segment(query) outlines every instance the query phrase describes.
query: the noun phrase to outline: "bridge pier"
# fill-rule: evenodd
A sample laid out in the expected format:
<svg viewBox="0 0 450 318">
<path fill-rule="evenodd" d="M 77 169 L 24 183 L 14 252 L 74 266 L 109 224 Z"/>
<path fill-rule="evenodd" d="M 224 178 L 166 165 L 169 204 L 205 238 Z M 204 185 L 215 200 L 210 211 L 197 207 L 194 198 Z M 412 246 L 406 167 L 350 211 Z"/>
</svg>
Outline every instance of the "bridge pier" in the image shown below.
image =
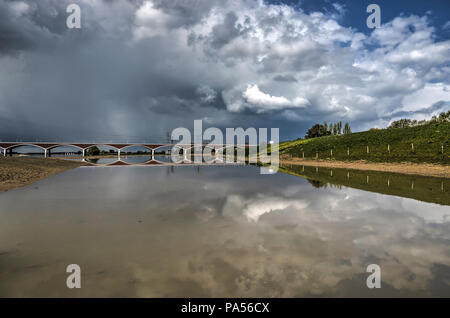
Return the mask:
<svg viewBox="0 0 450 318">
<path fill-rule="evenodd" d="M 151 156 L 151 160 L 154 160 L 155 158 L 155 151 L 152 147 Z"/>
<path fill-rule="evenodd" d="M 3 152 L 4 157 L 6 157 L 7 149 L 5 148 L 4 147 Z"/>
<path fill-rule="evenodd" d="M 120 161 L 121 152 L 120 148 L 119 150 L 118 148 L 118 158 Z"/>
<path fill-rule="evenodd" d="M 82 149 L 82 156 L 84 159 L 85 155 L 85 149 Z"/>
</svg>

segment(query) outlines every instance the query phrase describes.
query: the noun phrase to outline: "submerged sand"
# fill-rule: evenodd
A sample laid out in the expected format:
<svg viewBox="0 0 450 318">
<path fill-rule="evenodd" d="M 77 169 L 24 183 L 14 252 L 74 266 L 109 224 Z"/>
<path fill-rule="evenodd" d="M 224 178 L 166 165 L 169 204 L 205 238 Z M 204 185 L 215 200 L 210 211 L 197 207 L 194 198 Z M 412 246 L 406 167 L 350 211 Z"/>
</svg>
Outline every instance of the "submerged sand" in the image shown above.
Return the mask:
<svg viewBox="0 0 450 318">
<path fill-rule="evenodd" d="M 407 162 L 399 163 L 378 163 L 363 161 L 348 161 L 320 160 L 315 160 L 290 157 L 280 157 L 280 164 L 290 164 L 321 167 L 338 168 L 346 169 L 363 170 L 378 171 L 399 173 L 406 174 L 436 177 L 450 178 L 450 166 L 446 165 L 423 163 L 411 163 Z"/>
<path fill-rule="evenodd" d="M 40 158 L 12 157 L 0 157 L 0 192 L 25 186 L 35 182 L 41 179 L 47 178 L 58 173 L 74 168 L 84 165 L 82 164 L 84 163 L 72 161 L 47 158 L 48 159 Z"/>
</svg>

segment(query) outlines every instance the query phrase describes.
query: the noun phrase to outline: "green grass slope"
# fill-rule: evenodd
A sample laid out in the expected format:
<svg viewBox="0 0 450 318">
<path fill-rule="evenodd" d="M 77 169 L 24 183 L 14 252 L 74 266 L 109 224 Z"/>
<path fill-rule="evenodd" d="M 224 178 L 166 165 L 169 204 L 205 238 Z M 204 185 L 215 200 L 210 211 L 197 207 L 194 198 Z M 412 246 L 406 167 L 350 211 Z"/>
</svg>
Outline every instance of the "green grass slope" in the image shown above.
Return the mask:
<svg viewBox="0 0 450 318">
<path fill-rule="evenodd" d="M 286 154 L 296 157 L 302 158 L 315 159 L 317 153 L 318 159 L 351 160 L 363 160 L 377 162 L 418 162 L 450 164 L 450 123 L 429 123 L 421 126 L 405 128 L 372 130 L 344 135 L 328 136 L 303 140 L 289 141 L 280 143 L 280 154 Z M 369 152 L 366 151 L 369 146 Z M 388 150 L 389 144 L 390 152 Z"/>
</svg>

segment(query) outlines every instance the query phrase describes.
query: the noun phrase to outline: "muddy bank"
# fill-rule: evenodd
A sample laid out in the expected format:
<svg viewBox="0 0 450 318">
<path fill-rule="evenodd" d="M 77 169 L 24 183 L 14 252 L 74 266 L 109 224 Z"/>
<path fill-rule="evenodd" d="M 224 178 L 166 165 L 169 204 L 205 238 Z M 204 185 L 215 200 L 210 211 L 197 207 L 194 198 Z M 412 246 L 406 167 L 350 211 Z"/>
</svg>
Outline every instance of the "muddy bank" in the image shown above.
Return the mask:
<svg viewBox="0 0 450 318">
<path fill-rule="evenodd" d="M 450 166 L 444 165 L 433 164 L 399 163 L 377 163 L 362 161 L 348 161 L 316 160 L 304 159 L 292 157 L 280 157 L 280 164 L 296 164 L 300 165 L 324 167 L 361 170 L 392 172 L 406 174 L 450 178 Z"/>
<path fill-rule="evenodd" d="M 64 160 L 52 159 L 12 157 L 0 157 L 0 192 L 25 186 L 41 179 L 47 178 L 55 174 L 74 168 L 84 165 L 83 163 Z"/>
</svg>

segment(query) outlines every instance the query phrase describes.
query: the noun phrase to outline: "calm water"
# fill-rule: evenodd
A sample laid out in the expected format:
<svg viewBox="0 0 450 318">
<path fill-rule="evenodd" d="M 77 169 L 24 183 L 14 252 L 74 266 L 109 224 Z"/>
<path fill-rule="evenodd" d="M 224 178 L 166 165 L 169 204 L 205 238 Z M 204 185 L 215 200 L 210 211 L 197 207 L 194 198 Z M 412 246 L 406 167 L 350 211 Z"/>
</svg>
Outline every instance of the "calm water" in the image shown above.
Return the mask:
<svg viewBox="0 0 450 318">
<path fill-rule="evenodd" d="M 379 184 L 372 189 L 367 188 L 376 177 L 364 178 L 352 185 L 324 179 L 326 175 L 334 178 L 340 173 L 326 171 L 315 181 L 313 176 L 301 177 L 287 174 L 261 175 L 256 167 L 156 167 L 84 167 L 65 172 L 22 189 L 0 193 L 0 296 L 125 297 L 198 297 L 205 296 L 228 297 L 387 296 L 450 296 L 450 209 L 448 205 L 420 201 L 416 198 L 377 193 L 382 183 L 384 188 L 387 175 L 381 175 Z M 421 183 L 426 182 L 422 187 L 435 187 L 436 202 L 445 202 L 450 185 L 442 180 L 417 181 L 411 189 L 409 178 L 402 193 L 420 191 Z M 65 285 L 67 264 L 80 264 L 82 272 L 82 289 L 70 290 Z M 366 287 L 366 266 L 374 263 L 381 266 L 382 284 L 381 289 L 371 290 Z M 400 179 L 391 179 L 389 187 L 399 187 Z M 293 174 L 305 173 L 295 168 Z"/>
</svg>

